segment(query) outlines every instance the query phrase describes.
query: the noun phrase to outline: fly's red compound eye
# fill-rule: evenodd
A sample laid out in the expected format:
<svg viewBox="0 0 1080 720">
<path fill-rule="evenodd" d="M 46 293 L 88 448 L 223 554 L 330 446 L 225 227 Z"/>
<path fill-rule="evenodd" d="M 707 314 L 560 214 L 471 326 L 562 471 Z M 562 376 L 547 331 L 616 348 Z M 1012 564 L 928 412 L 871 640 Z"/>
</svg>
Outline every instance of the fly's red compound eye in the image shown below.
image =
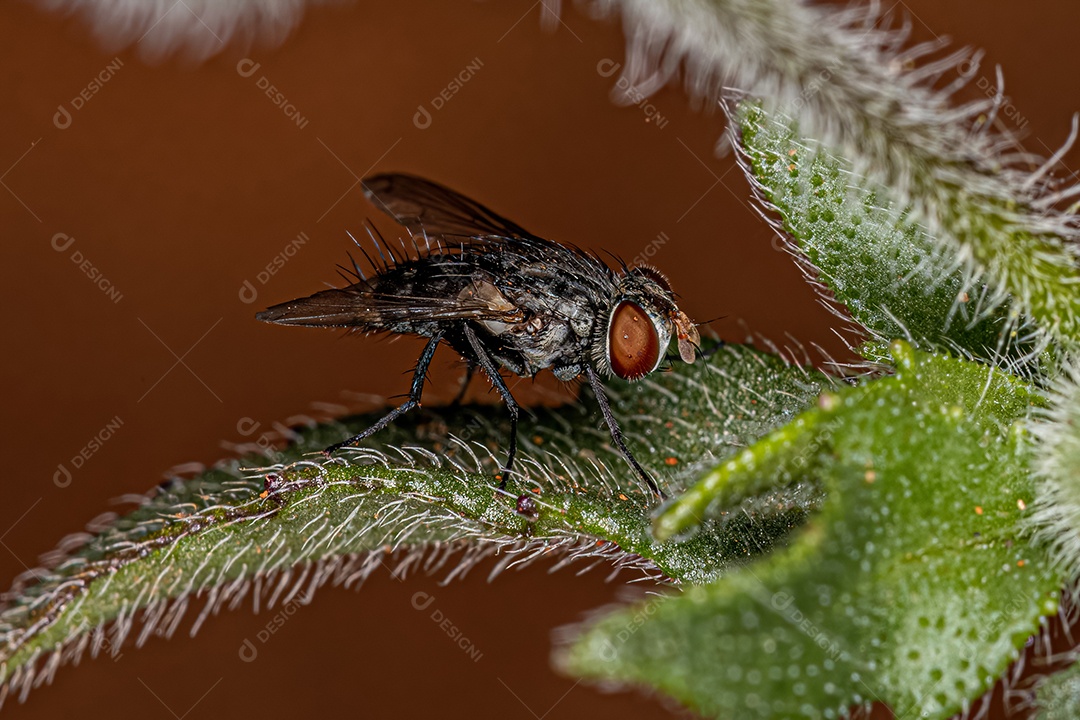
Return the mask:
<svg viewBox="0 0 1080 720">
<path fill-rule="evenodd" d="M 609 329 L 608 355 L 613 372 L 622 379 L 631 380 L 640 379 L 655 369 L 658 363 L 661 349 L 657 331 L 648 315 L 638 304 L 628 301 L 623 301 L 617 306 L 612 314 Z"/>
</svg>

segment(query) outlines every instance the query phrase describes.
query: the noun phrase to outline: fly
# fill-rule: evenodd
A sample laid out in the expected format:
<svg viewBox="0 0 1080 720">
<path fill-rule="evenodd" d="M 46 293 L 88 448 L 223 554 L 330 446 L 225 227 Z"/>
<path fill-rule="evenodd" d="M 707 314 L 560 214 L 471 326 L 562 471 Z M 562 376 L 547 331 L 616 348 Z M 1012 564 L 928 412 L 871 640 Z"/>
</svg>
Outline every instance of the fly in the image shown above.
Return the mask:
<svg viewBox="0 0 1080 720">
<path fill-rule="evenodd" d="M 501 368 L 525 378 L 549 368 L 561 382 L 587 376 L 615 444 L 649 489 L 663 499 L 661 490 L 628 449 L 605 394 L 601 377 L 614 375 L 628 381 L 637 381 L 658 369 L 674 336 L 682 360 L 692 364 L 700 339 L 696 325 L 679 309 L 668 281 L 657 269 L 646 266 L 611 268 L 594 255 L 534 235 L 482 205 L 434 182 L 403 174 L 381 174 L 363 180 L 365 196 L 411 233 L 415 253 L 396 253 L 387 245 L 390 259 L 372 263 L 376 272 L 369 278 L 354 264 L 356 283 L 270 307 L 257 315 L 258 320 L 285 325 L 350 328 L 363 332 L 411 334 L 429 338 L 416 364 L 408 400 L 359 434 L 325 449 L 327 454 L 371 436 L 419 404 L 429 364 L 440 343 L 448 344 L 467 364 L 466 384 L 476 368 L 482 369 L 507 404 L 511 421 L 508 458 L 499 478 L 503 490 L 516 457 L 519 407 L 500 373 Z"/>
</svg>

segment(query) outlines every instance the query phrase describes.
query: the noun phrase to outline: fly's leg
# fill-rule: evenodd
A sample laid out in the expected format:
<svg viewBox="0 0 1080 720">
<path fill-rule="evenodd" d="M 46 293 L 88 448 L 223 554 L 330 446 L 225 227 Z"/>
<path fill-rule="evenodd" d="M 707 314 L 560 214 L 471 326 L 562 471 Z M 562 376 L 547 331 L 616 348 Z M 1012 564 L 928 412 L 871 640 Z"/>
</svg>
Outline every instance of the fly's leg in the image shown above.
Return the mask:
<svg viewBox="0 0 1080 720">
<path fill-rule="evenodd" d="M 413 377 L 412 386 L 407 401 L 393 410 L 370 427 L 362 432 L 346 440 L 327 447 L 323 452 L 328 455 L 343 447 L 351 445 L 372 435 L 381 430 L 402 414 L 420 405 L 422 391 L 428 368 L 442 336 L 441 332 L 431 337 L 421 354 L 417 362 Z"/>
<path fill-rule="evenodd" d="M 517 449 L 517 426 L 520 407 L 506 385 L 495 364 L 489 356 L 471 327 L 467 323 L 464 327 L 464 333 L 475 353 L 477 362 L 487 375 L 504 400 L 510 413 L 511 425 L 509 456 L 506 465 L 500 473 L 500 490 L 505 489 L 508 477 L 512 469 Z"/>
<path fill-rule="evenodd" d="M 599 404 L 605 421 L 609 429 L 612 439 L 639 476 L 660 499 L 665 499 L 666 497 L 649 474 L 645 471 L 624 443 L 622 432 L 612 412 L 601 381 L 592 367 L 586 369 L 591 386 Z"/>
<path fill-rule="evenodd" d="M 456 396 L 449 405 L 455 408 L 461 405 L 475 372 L 475 365 L 471 362 L 467 362 L 466 373 L 464 377 L 460 388 Z"/>
</svg>

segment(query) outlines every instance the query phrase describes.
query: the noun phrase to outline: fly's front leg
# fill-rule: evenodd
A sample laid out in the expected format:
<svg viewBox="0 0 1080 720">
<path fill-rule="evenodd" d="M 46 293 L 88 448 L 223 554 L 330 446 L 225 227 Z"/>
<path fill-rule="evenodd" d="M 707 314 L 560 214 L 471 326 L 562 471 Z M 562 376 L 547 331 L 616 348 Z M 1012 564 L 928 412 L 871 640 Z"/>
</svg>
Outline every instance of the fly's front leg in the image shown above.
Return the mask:
<svg viewBox="0 0 1080 720">
<path fill-rule="evenodd" d="M 428 341 L 417 362 L 409 395 L 409 399 L 404 403 L 390 412 L 366 430 L 343 441 L 327 447 L 323 452 L 328 455 L 343 447 L 351 445 L 372 435 L 384 428 L 402 414 L 420 405 L 421 397 L 424 383 L 429 366 L 443 334 L 439 331 Z"/>
<path fill-rule="evenodd" d="M 605 421 L 609 429 L 612 439 L 639 476 L 661 500 L 666 497 L 649 474 L 645 471 L 624 443 L 622 432 L 612 412 L 601 381 L 591 366 L 586 369 L 591 386 L 599 404 Z"/>
<path fill-rule="evenodd" d="M 497 367 L 485 350 L 474 330 L 467 323 L 464 327 L 464 333 L 475 355 L 478 363 L 502 397 L 508 408 L 511 419 L 511 429 L 509 455 L 506 465 L 501 472 L 499 490 L 505 489 L 508 477 L 512 469 L 517 449 L 517 426 L 520 408 L 500 374 Z"/>
</svg>

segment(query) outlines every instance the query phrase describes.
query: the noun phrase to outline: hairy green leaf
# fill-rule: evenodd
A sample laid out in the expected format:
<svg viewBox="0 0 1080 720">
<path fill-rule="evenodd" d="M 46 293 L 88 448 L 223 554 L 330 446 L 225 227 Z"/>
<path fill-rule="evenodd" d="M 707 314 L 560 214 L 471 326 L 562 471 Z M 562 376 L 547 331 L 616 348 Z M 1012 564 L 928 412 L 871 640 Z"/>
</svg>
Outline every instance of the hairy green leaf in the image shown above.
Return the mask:
<svg viewBox="0 0 1080 720">
<path fill-rule="evenodd" d="M 794 118 L 801 132 L 825 144 L 852 170 L 851 183 L 887 189 L 880 202 L 893 201 L 926 230 L 937 254 L 971 273 L 976 287 L 987 282 L 994 295 L 1009 295 L 1019 312 L 1032 318 L 1039 331 L 1062 346 L 1075 348 L 1080 338 L 1080 225 L 1074 208 L 1064 208 L 1080 191 L 1071 178 L 1056 178 L 1053 171 L 1080 127 L 1074 117 L 1074 134 L 1063 149 L 1036 167 L 1015 136 L 994 122 L 1003 101 L 1004 91 L 958 105 L 951 94 L 973 80 L 992 82 L 992 73 L 979 71 L 982 53 L 966 47 L 944 54 L 940 43 L 909 44 L 910 23 L 895 25 L 887 8 L 875 3 L 841 6 L 773 0 L 607 0 L 600 7 L 619 7 L 627 29 L 628 58 L 618 85 L 626 102 L 682 73 L 688 93 L 708 103 L 722 101 L 728 88 L 737 88 L 771 112 Z"/>
<path fill-rule="evenodd" d="M 1050 546 L 1052 555 L 1072 581 L 1080 580 L 1080 363 L 1074 359 L 1071 363 L 1067 361 L 1061 364 L 1063 371 L 1053 382 L 1046 409 L 1036 414 L 1030 426 L 1032 434 L 1037 441 L 1034 468 L 1036 478 L 1037 500 L 1030 522 L 1040 539 Z"/>
<path fill-rule="evenodd" d="M 991 289 L 958 260 L 959 255 L 944 253 L 908 213 L 887 205 L 889 194 L 852 175 L 849 167 L 812 140 L 800 136 L 790 120 L 766 113 L 756 103 L 742 102 L 732 119 L 740 127 L 742 164 L 766 208 L 777 213 L 782 222 L 781 238 L 809 276 L 821 282 L 871 336 L 872 342 L 862 349 L 872 360 L 885 358 L 884 345 L 889 339 L 903 337 L 924 350 L 958 351 L 993 363 L 1006 353 L 1015 360 L 1034 349 L 1032 338 L 1017 339 L 1022 328 L 1007 298 Z"/>
<path fill-rule="evenodd" d="M 566 669 L 588 677 L 654 685 L 707 715 L 729 717 L 838 717 L 852 706 L 882 700 L 900 715 L 946 718 L 993 683 L 1038 626 L 1040 617 L 1055 612 L 1062 580 L 1043 546 L 1031 542 L 1021 525 L 1033 495 L 1023 421 L 1038 398 L 1027 385 L 998 371 L 971 362 L 917 352 L 896 341 L 897 375 L 827 395 L 792 426 L 777 431 L 723 465 L 727 472 L 711 474 L 668 507 L 656 521 L 660 535 L 672 535 L 726 512 L 747 491 L 770 486 L 758 474 L 784 479 L 813 478 L 824 484 L 828 498 L 790 545 L 712 583 L 604 617 L 558 658 Z"/>
<path fill-rule="evenodd" d="M 1039 685 L 1036 692 L 1039 711 L 1035 717 L 1039 720 L 1077 720 L 1080 716 L 1080 664 L 1074 663 L 1071 667 L 1048 677 Z"/>
<path fill-rule="evenodd" d="M 613 448 L 588 397 L 585 404 L 540 411 L 523 421 L 522 477 L 516 476 L 502 494 L 493 476 L 502 458 L 509 423 L 488 419 L 500 409 L 488 407 L 420 411 L 380 433 L 368 447 L 347 451 L 331 460 L 316 451 L 373 421 L 372 416 L 300 430 L 293 443 L 270 459 L 257 456 L 224 463 L 196 477 L 168 482 L 130 514 L 117 518 L 51 569 L 34 572 L 32 584 L 15 583 L 0 619 L 0 674 L 7 688 L 29 689 L 37 672 L 48 671 L 86 649 L 116 648 L 136 628 L 140 642 L 152 633 L 171 634 L 194 596 L 206 597 L 196 627 L 207 614 L 250 593 L 259 602 L 279 603 L 328 582 L 357 583 L 385 562 L 401 572 L 415 566 L 458 574 L 485 556 L 501 555 L 497 568 L 558 552 L 572 559 L 597 558 L 680 583 L 705 582 L 782 539 L 821 499 L 812 486 L 795 486 L 746 500 L 736 515 L 711 521 L 708 528 L 681 543 L 658 544 L 649 533 L 649 511 L 655 500 Z M 664 486 L 674 490 L 722 457 L 788 421 L 819 393 L 825 377 L 747 348 L 725 347 L 697 363 L 633 385 L 621 384 L 614 404 L 633 450 Z M 115 620 L 108 638 L 97 629 Z"/>
</svg>

